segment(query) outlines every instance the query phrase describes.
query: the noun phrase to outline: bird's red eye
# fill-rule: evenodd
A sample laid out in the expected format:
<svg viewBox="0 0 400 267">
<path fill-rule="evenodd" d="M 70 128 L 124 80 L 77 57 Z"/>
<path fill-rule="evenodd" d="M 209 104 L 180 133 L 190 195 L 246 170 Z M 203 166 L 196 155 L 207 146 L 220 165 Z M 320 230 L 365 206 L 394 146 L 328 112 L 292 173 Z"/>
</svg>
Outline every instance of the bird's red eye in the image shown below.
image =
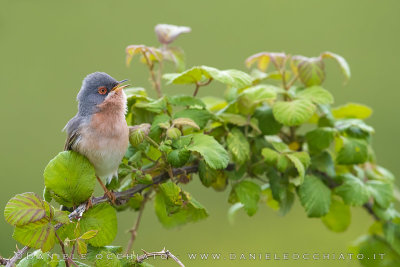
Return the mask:
<svg viewBox="0 0 400 267">
<path fill-rule="evenodd" d="M 102 86 L 98 88 L 98 93 L 102 95 L 103 95 L 107 93 L 107 88 L 104 86 Z"/>
</svg>

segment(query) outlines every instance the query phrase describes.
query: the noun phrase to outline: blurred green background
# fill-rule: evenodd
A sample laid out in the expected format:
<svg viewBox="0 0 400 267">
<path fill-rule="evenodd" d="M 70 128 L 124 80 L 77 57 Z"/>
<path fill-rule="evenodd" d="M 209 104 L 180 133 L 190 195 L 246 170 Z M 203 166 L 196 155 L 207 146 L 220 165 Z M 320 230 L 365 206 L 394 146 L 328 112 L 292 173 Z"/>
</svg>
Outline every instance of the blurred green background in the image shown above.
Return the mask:
<svg viewBox="0 0 400 267">
<path fill-rule="evenodd" d="M 374 141 L 379 163 L 399 175 L 398 152 L 398 137 L 400 133 L 398 100 L 400 96 L 398 85 L 400 33 L 400 2 L 395 0 L 377 1 L 372 0 L 354 1 L 342 0 L 220 1 L 205 0 L 199 1 L 139 1 L 127 0 L 113 1 L 83 0 L 58 1 L 0 0 L 0 82 L 2 89 L 0 99 L 1 130 L 0 135 L 1 171 L 0 206 L 4 207 L 9 198 L 18 193 L 32 191 L 41 194 L 43 187 L 42 173 L 48 161 L 63 149 L 65 134 L 60 131 L 76 111 L 75 98 L 85 74 L 103 70 L 118 79 L 129 78 L 134 85 L 149 88 L 148 75 L 144 66 L 136 61 L 129 69 L 125 65 L 125 47 L 130 44 L 158 45 L 152 28 L 158 23 L 192 26 L 192 34 L 180 36 L 176 44 L 185 48 L 188 66 L 204 64 L 219 68 L 235 68 L 245 70 L 244 58 L 261 50 L 315 56 L 326 50 L 341 54 L 348 60 L 352 70 L 352 78 L 345 87 L 339 68 L 332 62 L 327 64 L 328 75 L 325 87 L 334 93 L 337 105 L 352 101 L 368 104 L 375 111 L 369 122 L 377 129 Z M 218 193 L 200 186 L 199 182 L 194 182 L 186 188 L 209 209 L 210 216 L 207 220 L 172 230 L 162 229 L 150 205 L 146 210 L 135 246 L 137 250 L 142 248 L 148 251 L 159 250 L 165 246 L 180 257 L 188 266 L 259 266 L 267 264 L 271 266 L 359 266 L 356 260 L 331 260 L 327 261 L 297 260 L 229 260 L 229 253 L 258 253 L 335 253 L 346 252 L 351 242 L 366 231 L 372 221 L 364 210 L 353 209 L 352 226 L 344 233 L 336 234 L 328 231 L 318 219 L 308 219 L 299 203 L 286 217 L 281 217 L 267 207 L 260 207 L 260 211 L 251 219 L 241 212 L 232 226 L 227 219 L 227 193 Z M 12 227 L 0 219 L 0 255 L 8 257 L 16 246 L 12 238 Z M 114 243 L 125 245 L 128 238 L 126 231 L 135 221 L 135 213 L 120 214 L 118 237 Z M 220 253 L 228 259 L 216 261 L 188 260 L 187 253 L 203 253 Z M 200 94 L 222 95 L 223 90 L 214 84 Z M 184 92 L 185 87 L 163 87 L 166 93 Z M 172 261 L 162 262 L 161 266 L 176 266 Z"/>
</svg>

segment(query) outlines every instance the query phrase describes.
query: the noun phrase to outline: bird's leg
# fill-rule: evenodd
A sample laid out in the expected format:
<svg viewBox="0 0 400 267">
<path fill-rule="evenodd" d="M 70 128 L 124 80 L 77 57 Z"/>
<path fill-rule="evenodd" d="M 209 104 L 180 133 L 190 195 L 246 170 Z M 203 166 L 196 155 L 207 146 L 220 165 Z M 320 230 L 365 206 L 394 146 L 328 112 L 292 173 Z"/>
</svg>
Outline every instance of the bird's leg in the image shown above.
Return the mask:
<svg viewBox="0 0 400 267">
<path fill-rule="evenodd" d="M 96 177 L 98 181 L 103 189 L 105 193 L 105 194 L 110 201 L 111 203 L 115 205 L 116 203 L 116 198 L 114 193 L 108 190 L 104 184 L 98 176 L 96 174 Z"/>
</svg>

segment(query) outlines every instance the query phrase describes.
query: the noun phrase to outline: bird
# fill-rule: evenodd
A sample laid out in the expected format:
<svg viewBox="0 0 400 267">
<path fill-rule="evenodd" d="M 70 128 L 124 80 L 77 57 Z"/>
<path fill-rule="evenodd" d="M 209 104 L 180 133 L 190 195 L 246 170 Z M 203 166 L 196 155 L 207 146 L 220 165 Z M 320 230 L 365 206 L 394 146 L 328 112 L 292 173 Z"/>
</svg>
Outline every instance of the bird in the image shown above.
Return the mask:
<svg viewBox="0 0 400 267">
<path fill-rule="evenodd" d="M 129 144 L 129 129 L 126 122 L 125 117 L 127 109 L 127 100 L 123 89 L 130 85 L 121 85 L 128 80 L 118 81 L 104 72 L 95 72 L 86 76 L 83 80 L 81 88 L 77 96 L 78 106 L 77 114 L 67 123 L 63 130 L 66 132 L 67 136 L 64 148 L 65 151 L 73 150 L 86 157 L 94 167 L 96 177 L 110 201 L 115 205 L 115 195 L 107 189 L 101 179 L 106 179 L 109 181 L 118 175 L 118 168 L 125 154 Z"/>
</svg>

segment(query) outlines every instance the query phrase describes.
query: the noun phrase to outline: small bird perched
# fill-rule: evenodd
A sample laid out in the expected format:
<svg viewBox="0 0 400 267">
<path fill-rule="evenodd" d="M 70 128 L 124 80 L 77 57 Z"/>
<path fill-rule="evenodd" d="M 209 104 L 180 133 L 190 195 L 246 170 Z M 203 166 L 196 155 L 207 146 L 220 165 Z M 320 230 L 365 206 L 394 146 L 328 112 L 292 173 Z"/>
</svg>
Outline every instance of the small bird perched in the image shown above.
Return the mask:
<svg viewBox="0 0 400 267">
<path fill-rule="evenodd" d="M 82 86 L 77 96 L 78 106 L 78 112 L 67 124 L 64 129 L 67 133 L 67 138 L 64 149 L 75 151 L 87 157 L 94 167 L 97 179 L 108 197 L 114 204 L 116 198 L 105 186 L 101 180 L 101 178 L 110 180 L 118 174 L 118 167 L 128 147 L 129 141 L 129 130 L 125 120 L 126 106 L 126 96 L 122 89 L 129 85 L 120 85 L 128 80 L 117 81 L 109 75 L 103 72 L 95 72 L 85 77 L 83 81 Z"/>
</svg>

